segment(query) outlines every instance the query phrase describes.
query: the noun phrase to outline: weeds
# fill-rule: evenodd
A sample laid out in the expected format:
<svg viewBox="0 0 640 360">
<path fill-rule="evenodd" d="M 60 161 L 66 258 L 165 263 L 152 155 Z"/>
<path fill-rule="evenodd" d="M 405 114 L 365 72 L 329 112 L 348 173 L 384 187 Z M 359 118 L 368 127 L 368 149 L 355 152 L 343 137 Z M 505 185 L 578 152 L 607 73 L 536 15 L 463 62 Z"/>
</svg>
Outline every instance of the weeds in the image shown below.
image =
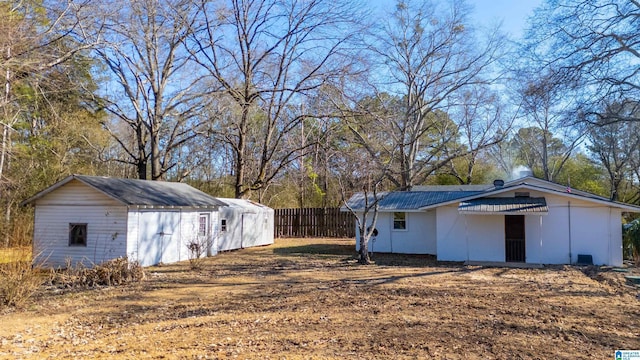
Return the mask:
<svg viewBox="0 0 640 360">
<path fill-rule="evenodd" d="M 25 301 L 33 295 L 44 281 L 40 273 L 32 269 L 30 262 L 19 261 L 0 265 L 0 301 L 2 305 L 15 306 L 19 306 Z"/>
<path fill-rule="evenodd" d="M 41 285 L 48 284 L 63 288 L 87 288 L 99 286 L 116 286 L 143 280 L 145 276 L 143 269 L 137 262 L 129 262 L 127 258 L 118 258 L 89 268 L 80 263 L 73 267 L 71 261 L 67 259 L 66 268 L 54 271 L 47 271 L 38 266 L 32 266 L 31 262 L 19 256 L 18 260 L 0 264 L 0 306 L 20 306 L 33 295 L 37 292 Z"/>
<path fill-rule="evenodd" d="M 207 242 L 199 239 L 194 239 L 187 243 L 189 255 L 190 268 L 193 270 L 198 270 L 202 268 L 204 260 L 204 256 L 207 250 Z"/>
<path fill-rule="evenodd" d="M 144 271 L 138 262 L 130 262 L 126 257 L 110 260 L 90 268 L 80 262 L 73 266 L 70 259 L 67 259 L 65 268 L 55 272 L 52 280 L 52 284 L 59 287 L 68 288 L 83 288 L 99 286 L 113 286 L 142 281 L 145 277 Z"/>
<path fill-rule="evenodd" d="M 29 254 L 25 252 L 19 251 L 12 252 L 10 257 L 5 258 L 6 262 L 0 264 L 0 305 L 11 306 L 19 306 L 32 296 L 47 279 L 47 273 L 33 267 L 31 263 Z"/>
</svg>

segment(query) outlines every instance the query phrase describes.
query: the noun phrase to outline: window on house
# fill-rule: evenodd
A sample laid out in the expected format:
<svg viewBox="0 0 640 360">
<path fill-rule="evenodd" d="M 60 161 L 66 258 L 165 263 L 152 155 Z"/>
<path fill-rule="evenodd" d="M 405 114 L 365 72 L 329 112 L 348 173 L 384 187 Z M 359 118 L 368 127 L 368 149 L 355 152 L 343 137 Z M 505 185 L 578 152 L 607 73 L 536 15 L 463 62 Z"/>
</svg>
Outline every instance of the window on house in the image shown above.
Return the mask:
<svg viewBox="0 0 640 360">
<path fill-rule="evenodd" d="M 393 219 L 393 229 L 396 230 L 406 230 L 406 213 L 402 212 L 394 212 Z"/>
<path fill-rule="evenodd" d="M 209 219 L 208 214 L 200 214 L 199 216 L 199 220 L 198 235 L 201 236 L 207 236 Z"/>
<path fill-rule="evenodd" d="M 227 230 L 227 224 L 226 219 L 222 219 L 221 222 L 221 231 L 223 232 Z"/>
<path fill-rule="evenodd" d="M 69 246 L 87 246 L 87 223 L 82 224 L 76 223 L 69 223 Z"/>
</svg>

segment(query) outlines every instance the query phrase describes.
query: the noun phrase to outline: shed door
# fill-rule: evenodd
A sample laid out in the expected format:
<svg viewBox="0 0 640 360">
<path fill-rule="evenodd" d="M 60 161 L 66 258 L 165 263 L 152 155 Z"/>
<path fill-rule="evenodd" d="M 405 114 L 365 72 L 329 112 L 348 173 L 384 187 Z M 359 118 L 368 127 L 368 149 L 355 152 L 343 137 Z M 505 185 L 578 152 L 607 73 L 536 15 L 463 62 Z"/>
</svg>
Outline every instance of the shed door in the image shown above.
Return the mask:
<svg viewBox="0 0 640 360">
<path fill-rule="evenodd" d="M 261 234 L 260 228 L 258 225 L 258 215 L 255 213 L 242 213 L 242 225 L 241 248 L 250 247 L 254 246 L 258 243 L 258 238 Z"/>
<path fill-rule="evenodd" d="M 525 220 L 524 215 L 505 215 L 505 262 L 526 262 L 525 251 Z"/>
<path fill-rule="evenodd" d="M 141 265 L 146 266 L 154 265 L 160 263 L 170 263 L 180 261 L 179 250 L 180 235 L 179 231 L 180 217 L 180 212 L 143 212 L 140 216 L 140 227 L 138 255 Z"/>
</svg>

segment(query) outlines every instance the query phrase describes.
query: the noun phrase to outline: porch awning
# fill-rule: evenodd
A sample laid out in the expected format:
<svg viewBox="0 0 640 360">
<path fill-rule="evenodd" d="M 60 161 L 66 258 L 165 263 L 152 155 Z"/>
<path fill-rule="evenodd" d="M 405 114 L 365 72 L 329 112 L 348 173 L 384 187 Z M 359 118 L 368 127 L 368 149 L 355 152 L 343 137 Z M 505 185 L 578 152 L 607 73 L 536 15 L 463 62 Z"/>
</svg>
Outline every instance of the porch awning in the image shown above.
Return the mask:
<svg viewBox="0 0 640 360">
<path fill-rule="evenodd" d="M 462 214 L 475 214 L 484 215 L 507 214 L 507 215 L 514 214 L 527 215 L 525 214 L 538 215 L 546 215 L 549 211 L 544 197 L 537 198 L 525 197 L 514 197 L 512 198 L 482 198 L 463 201 L 459 204 L 458 211 Z"/>
</svg>

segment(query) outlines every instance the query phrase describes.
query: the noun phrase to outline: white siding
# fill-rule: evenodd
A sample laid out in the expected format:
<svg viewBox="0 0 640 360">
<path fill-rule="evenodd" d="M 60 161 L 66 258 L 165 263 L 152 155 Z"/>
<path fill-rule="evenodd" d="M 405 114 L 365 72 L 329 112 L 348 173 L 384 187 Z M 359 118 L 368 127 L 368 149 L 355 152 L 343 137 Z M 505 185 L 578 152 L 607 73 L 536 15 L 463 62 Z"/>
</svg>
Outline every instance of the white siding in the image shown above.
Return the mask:
<svg viewBox="0 0 640 360">
<path fill-rule="evenodd" d="M 182 216 L 181 230 L 182 238 L 182 242 L 179 249 L 181 260 L 189 259 L 191 255 L 188 247 L 191 242 L 196 242 L 201 245 L 205 246 L 203 256 L 211 256 L 217 254 L 218 228 L 218 212 L 212 211 L 183 211 Z M 207 233 L 203 238 L 198 235 L 199 229 L 199 219 L 201 214 L 207 215 L 209 220 Z"/>
<path fill-rule="evenodd" d="M 238 249 L 242 248 L 242 210 L 237 210 L 231 207 L 222 207 L 220 210 L 220 221 L 225 220 L 226 222 L 226 230 L 221 233 L 219 245 L 219 251 L 225 251 Z"/>
<path fill-rule="evenodd" d="M 270 208 L 253 204 L 245 200 L 223 198 L 219 200 L 229 203 L 230 206 L 221 207 L 219 211 L 219 218 L 216 225 L 220 226 L 222 220 L 226 220 L 226 231 L 220 231 L 218 246 L 218 251 L 225 251 L 264 245 L 273 244 L 274 240 L 274 210 Z"/>
<path fill-rule="evenodd" d="M 132 261 L 139 261 L 138 247 L 139 237 L 139 231 L 140 211 L 129 211 L 127 218 L 127 236 L 126 249 L 127 257 Z"/>
<path fill-rule="evenodd" d="M 127 209 L 123 206 L 69 206 L 43 205 L 37 204 L 35 211 L 34 238 L 33 242 L 34 264 L 50 267 L 61 267 L 65 265 L 65 259 L 70 259 L 74 265 L 80 261 L 88 266 L 126 255 Z M 87 246 L 69 246 L 69 223 L 87 223 Z"/>
<path fill-rule="evenodd" d="M 200 210 L 188 208 L 180 211 L 174 211 L 158 209 L 154 210 L 134 211 L 129 212 L 129 244 L 127 248 L 127 253 L 131 259 L 137 259 L 142 266 L 149 266 L 161 263 L 170 263 L 188 260 L 191 255 L 188 248 L 190 241 L 198 240 L 199 214 L 209 214 L 209 240 L 204 240 L 205 245 L 211 244 L 211 249 L 204 252 L 204 255 L 215 255 L 217 251 L 216 238 L 219 234 L 218 221 L 218 212 L 210 210 Z"/>
<path fill-rule="evenodd" d="M 181 238 L 180 227 L 181 215 L 180 211 L 141 211 L 138 217 L 138 232 L 137 251 L 138 255 L 137 259 L 142 266 L 149 266 L 161 263 L 171 263 L 180 261 L 180 252 Z"/>
<path fill-rule="evenodd" d="M 109 197 L 89 186 L 75 179 L 35 201 L 36 206 L 41 205 L 62 205 L 85 206 L 95 206 L 99 205 L 108 206 L 121 206 L 123 204 Z"/>
</svg>

